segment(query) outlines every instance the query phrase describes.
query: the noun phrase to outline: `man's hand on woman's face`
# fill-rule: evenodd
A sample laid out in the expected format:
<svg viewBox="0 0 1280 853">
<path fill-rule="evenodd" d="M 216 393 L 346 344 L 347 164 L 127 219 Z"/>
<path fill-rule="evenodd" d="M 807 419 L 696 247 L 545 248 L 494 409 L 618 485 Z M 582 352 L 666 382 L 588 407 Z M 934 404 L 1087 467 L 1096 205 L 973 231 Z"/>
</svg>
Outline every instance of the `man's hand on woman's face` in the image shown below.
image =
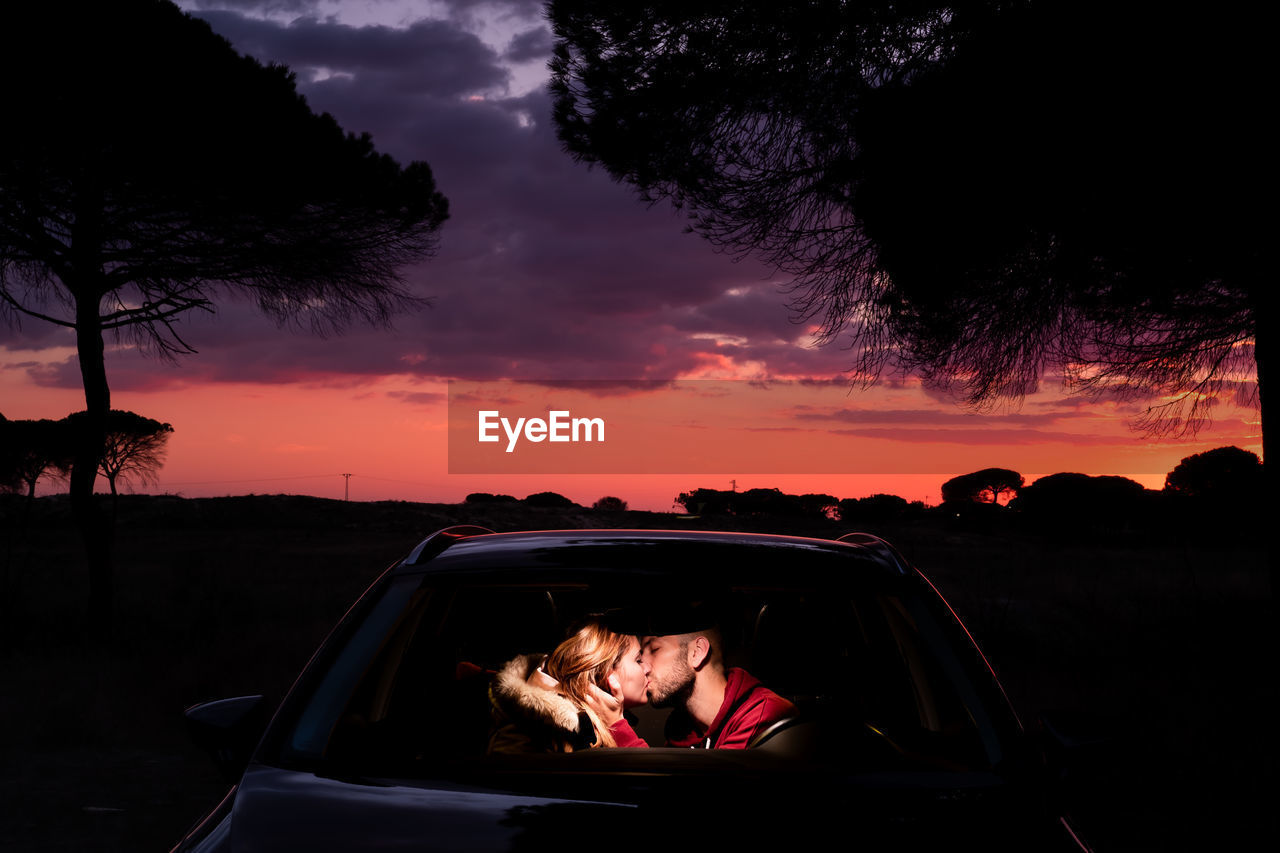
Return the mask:
<svg viewBox="0 0 1280 853">
<path fill-rule="evenodd" d="M 622 691 L 620 682 L 614 673 L 608 677 L 611 693 L 607 693 L 595 684 L 590 684 L 585 701 L 588 708 L 593 711 L 606 727 L 611 727 L 623 717 L 622 708 Z"/>
</svg>

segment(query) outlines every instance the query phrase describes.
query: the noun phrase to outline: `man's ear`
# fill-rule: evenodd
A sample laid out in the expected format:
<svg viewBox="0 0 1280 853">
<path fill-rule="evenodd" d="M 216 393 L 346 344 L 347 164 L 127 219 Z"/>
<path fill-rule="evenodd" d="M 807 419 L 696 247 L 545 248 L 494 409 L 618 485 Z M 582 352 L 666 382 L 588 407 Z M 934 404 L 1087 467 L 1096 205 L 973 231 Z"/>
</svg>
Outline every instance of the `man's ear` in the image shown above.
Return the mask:
<svg viewBox="0 0 1280 853">
<path fill-rule="evenodd" d="M 710 649 L 710 641 L 706 636 L 699 635 L 689 644 L 688 661 L 689 665 L 695 670 L 700 669 L 703 664 L 709 659 Z"/>
</svg>

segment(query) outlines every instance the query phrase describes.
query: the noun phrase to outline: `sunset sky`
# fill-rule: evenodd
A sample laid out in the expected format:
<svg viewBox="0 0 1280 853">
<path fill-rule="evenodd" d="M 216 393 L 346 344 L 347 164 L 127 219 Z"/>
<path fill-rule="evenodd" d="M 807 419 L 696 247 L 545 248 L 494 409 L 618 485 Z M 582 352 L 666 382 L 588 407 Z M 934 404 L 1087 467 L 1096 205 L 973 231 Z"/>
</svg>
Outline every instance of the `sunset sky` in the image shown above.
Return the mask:
<svg viewBox="0 0 1280 853">
<path fill-rule="evenodd" d="M 114 406 L 173 424 L 168 460 L 152 490 L 193 496 L 289 492 L 342 498 L 348 472 L 351 498 L 455 502 L 475 490 L 516 495 L 552 489 L 584 504 L 611 493 L 642 509 L 668 510 L 675 493 L 694 488 L 769 487 L 850 497 L 886 492 L 935 503 L 943 479 L 982 467 L 1013 467 L 1028 478 L 1061 471 L 1128 475 L 1153 488 L 1186 455 L 1224 445 L 1262 451 L 1257 411 L 1221 400 L 1212 425 L 1193 439 L 1151 439 L 1129 429 L 1129 421 L 1154 402 L 1064 398 L 1053 376 L 1019 407 L 974 414 L 908 377 L 859 391 L 845 373 L 853 359 L 840 342 L 815 348 L 812 325 L 795 322 L 787 308 L 786 279 L 748 260 L 736 263 L 684 231 L 681 216 L 667 207 L 645 207 L 629 189 L 571 160 L 556 142 L 545 85 L 551 38 L 536 2 L 312 2 L 308 0 L 185 0 L 178 5 L 206 19 L 241 52 L 290 66 L 314 110 L 331 112 L 348 131 L 370 131 L 378 147 L 402 162 L 426 160 L 451 206 L 436 258 L 406 275 L 432 307 L 396 318 L 394 330 L 357 328 L 324 340 L 278 328 L 247 304 L 223 300 L 216 315 L 186 317 L 182 335 L 200 351 L 171 364 L 116 345 L 106 359 Z M 686 449 L 700 430 L 723 462 L 648 468 L 662 473 L 620 473 L 618 458 L 589 473 L 450 473 L 447 425 L 449 380 L 544 380 L 552 385 L 521 400 L 522 415 L 562 406 L 590 406 L 565 380 L 723 380 L 735 391 L 716 397 L 632 392 L 639 407 L 617 416 L 657 445 Z M 0 413 L 9 418 L 59 418 L 84 405 L 70 334 L 31 319 L 18 328 L 0 327 Z"/>
</svg>

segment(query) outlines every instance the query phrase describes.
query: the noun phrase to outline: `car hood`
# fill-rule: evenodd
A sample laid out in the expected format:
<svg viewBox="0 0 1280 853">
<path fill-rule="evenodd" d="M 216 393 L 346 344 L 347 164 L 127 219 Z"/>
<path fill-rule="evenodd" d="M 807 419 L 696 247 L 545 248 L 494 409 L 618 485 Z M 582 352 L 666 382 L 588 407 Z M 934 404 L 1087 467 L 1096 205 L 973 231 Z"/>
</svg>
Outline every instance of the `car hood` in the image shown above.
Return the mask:
<svg viewBox="0 0 1280 853">
<path fill-rule="evenodd" d="M 637 807 L 633 804 L 597 802 L 522 795 L 476 787 L 413 784 L 323 777 L 310 773 L 258 766 L 249 768 L 240 784 L 232 813 L 230 831 L 231 848 L 239 853 L 285 850 L 330 851 L 372 850 L 387 851 L 434 849 L 442 851 L 523 849 L 540 826 L 570 826 L 577 823 L 622 826 Z"/>
<path fill-rule="evenodd" d="M 539 780 L 518 790 L 452 783 L 344 779 L 258 765 L 249 767 L 239 787 L 225 837 L 228 849 L 241 853 L 264 851 L 530 850 L 597 841 L 611 850 L 679 850 L 703 847 L 794 843 L 823 834 L 835 834 L 863 850 L 920 849 L 924 845 L 968 839 L 990 850 L 1077 850 L 1049 826 L 1009 800 L 1002 785 L 949 788 L 926 785 L 833 785 L 830 778 L 764 788 L 748 783 L 703 779 L 596 777 L 564 796 L 563 780 Z"/>
</svg>

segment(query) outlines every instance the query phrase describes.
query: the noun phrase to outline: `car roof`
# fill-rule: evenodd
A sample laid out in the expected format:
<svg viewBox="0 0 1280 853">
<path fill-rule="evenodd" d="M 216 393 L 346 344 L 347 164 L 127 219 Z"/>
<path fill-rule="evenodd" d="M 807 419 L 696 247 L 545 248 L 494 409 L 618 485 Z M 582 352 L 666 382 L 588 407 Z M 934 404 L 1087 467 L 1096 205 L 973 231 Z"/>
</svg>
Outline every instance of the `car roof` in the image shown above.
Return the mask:
<svg viewBox="0 0 1280 853">
<path fill-rule="evenodd" d="M 394 570 L 398 573 L 431 573 L 542 574 L 539 570 L 588 575 L 623 572 L 633 577 L 643 575 L 674 575 L 709 582 L 731 580 L 735 582 L 824 581 L 851 573 L 888 579 L 915 574 L 913 569 L 889 543 L 868 534 L 852 534 L 837 540 L 739 532 L 613 529 L 556 530 L 495 533 L 471 525 L 443 529 L 423 540 Z"/>
</svg>

